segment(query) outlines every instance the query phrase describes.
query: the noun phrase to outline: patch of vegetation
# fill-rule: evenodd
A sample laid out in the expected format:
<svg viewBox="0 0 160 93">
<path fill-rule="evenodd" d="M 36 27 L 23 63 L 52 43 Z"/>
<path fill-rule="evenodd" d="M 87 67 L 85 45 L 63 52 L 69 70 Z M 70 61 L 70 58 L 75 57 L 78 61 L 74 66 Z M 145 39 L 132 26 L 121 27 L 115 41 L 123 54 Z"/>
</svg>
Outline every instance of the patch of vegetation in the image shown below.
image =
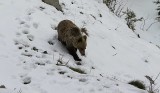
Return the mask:
<svg viewBox="0 0 160 93">
<path fill-rule="evenodd" d="M 3 85 L 0 85 L 0 88 L 7 88 Z"/>
<path fill-rule="evenodd" d="M 107 4 L 106 5 L 110 10 L 110 11 L 114 13 L 117 2 L 117 0 L 103 0 L 103 3 Z"/>
<path fill-rule="evenodd" d="M 134 81 L 130 81 L 128 84 L 132 85 L 140 89 L 141 89 L 145 90 L 146 88 L 145 84 L 141 83 L 143 82 L 138 80 L 132 80 Z"/>
<path fill-rule="evenodd" d="M 62 57 L 58 57 L 60 58 L 58 59 L 56 65 L 59 66 L 64 66 L 70 69 L 75 72 L 82 74 L 86 74 L 86 72 L 85 71 L 80 69 L 81 68 L 77 68 L 69 66 L 68 67 L 68 63 L 69 61 L 64 63 L 63 59 L 63 55 Z M 62 74 L 62 73 L 61 72 L 61 74 Z"/>
<path fill-rule="evenodd" d="M 79 68 L 70 67 L 68 68 L 78 73 L 82 74 L 86 74 L 87 73 Z"/>
<path fill-rule="evenodd" d="M 122 11 L 123 10 L 125 5 L 124 6 L 123 1 L 119 0 L 103 0 L 103 3 L 108 7 L 110 11 L 116 15 L 118 17 L 119 17 L 123 16 Z"/>
<path fill-rule="evenodd" d="M 154 80 L 152 77 L 146 75 L 145 77 L 146 77 L 149 82 L 150 83 L 149 88 L 147 91 L 149 92 L 147 93 L 159 93 L 159 87 L 156 87 L 157 84 L 155 82 L 159 76 L 160 74 L 160 72 Z"/>
<path fill-rule="evenodd" d="M 136 14 L 134 13 L 135 12 L 127 8 L 127 9 L 124 13 L 123 11 L 124 15 L 126 15 L 125 19 L 127 22 L 127 26 L 131 29 L 132 29 L 133 32 L 135 29 L 135 23 L 138 21 L 142 21 L 143 17 L 142 17 L 138 19 L 136 18 Z"/>
<path fill-rule="evenodd" d="M 156 11 L 157 9 L 157 14 L 156 21 L 157 19 L 159 23 L 160 21 L 160 0 L 156 0 L 152 3 L 155 3 L 157 6 Z"/>
</svg>

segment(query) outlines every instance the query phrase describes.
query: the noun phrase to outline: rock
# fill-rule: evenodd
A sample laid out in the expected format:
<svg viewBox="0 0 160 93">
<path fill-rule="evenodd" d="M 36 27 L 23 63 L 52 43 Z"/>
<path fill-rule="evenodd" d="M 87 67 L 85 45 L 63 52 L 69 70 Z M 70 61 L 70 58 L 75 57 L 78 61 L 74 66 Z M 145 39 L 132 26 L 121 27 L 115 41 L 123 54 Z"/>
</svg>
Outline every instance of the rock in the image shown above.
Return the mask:
<svg viewBox="0 0 160 93">
<path fill-rule="evenodd" d="M 59 3 L 59 0 L 42 0 L 42 2 L 43 2 L 50 5 L 54 6 L 57 10 L 63 12 L 63 11 Z"/>
</svg>

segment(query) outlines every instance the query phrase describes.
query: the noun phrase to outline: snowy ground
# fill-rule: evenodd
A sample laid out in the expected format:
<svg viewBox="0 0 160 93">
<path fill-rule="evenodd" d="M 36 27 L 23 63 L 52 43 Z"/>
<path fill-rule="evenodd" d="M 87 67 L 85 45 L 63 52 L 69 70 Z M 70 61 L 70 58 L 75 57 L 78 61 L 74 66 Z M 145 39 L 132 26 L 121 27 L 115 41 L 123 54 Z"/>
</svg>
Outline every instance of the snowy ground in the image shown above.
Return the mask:
<svg viewBox="0 0 160 93">
<path fill-rule="evenodd" d="M 148 42 L 143 39 L 139 38 L 128 28 L 123 19 L 118 18 L 108 10 L 108 8 L 99 0 L 60 0 L 64 13 L 59 12 L 53 7 L 41 2 L 41 0 L 1 0 L 0 3 L 0 51 L 0 86 L 3 85 L 7 88 L 0 88 L 0 93 L 70 93 L 147 93 L 147 91 L 141 90 L 132 86 L 127 83 L 128 81 L 138 79 L 144 81 L 145 85 L 149 83 L 144 76 L 147 75 L 152 76 L 154 79 L 160 71 L 159 65 L 160 55 L 160 49 L 153 44 Z M 67 52 L 65 48 L 57 39 L 57 32 L 55 29 L 58 23 L 64 19 L 69 19 L 71 20 L 80 27 L 86 27 L 88 31 L 89 35 L 87 42 L 86 57 L 82 57 L 79 55 L 82 59 L 82 65 L 77 65 L 73 58 Z M 74 71 L 69 68 L 70 67 L 79 68 L 85 71 L 86 74 L 81 74 Z M 67 62 L 67 66 L 56 66 L 58 60 L 62 61 L 65 65 Z M 160 78 L 158 78 L 157 83 L 160 84 Z"/>
<path fill-rule="evenodd" d="M 136 0 L 128 0 L 126 8 L 127 7 L 128 7 L 133 10 L 136 14 L 138 18 L 142 17 L 145 19 L 141 22 L 139 22 L 135 25 L 137 25 L 136 29 L 137 27 L 137 33 L 139 33 L 142 39 L 147 40 L 147 41 L 152 43 L 158 46 L 160 46 L 160 23 L 155 20 L 156 16 L 157 18 L 157 13 L 156 8 L 157 10 L 157 5 L 154 3 L 153 2 L 157 0 L 142 0 L 137 2 Z"/>
</svg>

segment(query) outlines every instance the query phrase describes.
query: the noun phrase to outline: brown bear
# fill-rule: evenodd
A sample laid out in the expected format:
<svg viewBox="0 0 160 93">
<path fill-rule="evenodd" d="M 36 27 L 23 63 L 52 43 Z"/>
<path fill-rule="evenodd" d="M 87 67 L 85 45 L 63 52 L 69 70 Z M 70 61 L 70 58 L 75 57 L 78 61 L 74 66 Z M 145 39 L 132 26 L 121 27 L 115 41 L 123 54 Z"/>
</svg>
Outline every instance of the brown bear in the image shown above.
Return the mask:
<svg viewBox="0 0 160 93">
<path fill-rule="evenodd" d="M 85 56 L 85 50 L 87 45 L 86 38 L 87 40 L 87 36 L 82 34 L 82 32 L 85 32 L 82 30 L 86 30 L 84 28 L 80 29 L 71 21 L 69 20 L 63 20 L 58 24 L 57 28 L 58 34 L 58 40 L 64 45 L 65 45 L 69 53 L 73 56 L 74 60 L 78 61 L 82 61 L 81 60 L 78 56 L 76 52 L 77 50 L 78 49 L 81 55 L 84 56 Z"/>
</svg>

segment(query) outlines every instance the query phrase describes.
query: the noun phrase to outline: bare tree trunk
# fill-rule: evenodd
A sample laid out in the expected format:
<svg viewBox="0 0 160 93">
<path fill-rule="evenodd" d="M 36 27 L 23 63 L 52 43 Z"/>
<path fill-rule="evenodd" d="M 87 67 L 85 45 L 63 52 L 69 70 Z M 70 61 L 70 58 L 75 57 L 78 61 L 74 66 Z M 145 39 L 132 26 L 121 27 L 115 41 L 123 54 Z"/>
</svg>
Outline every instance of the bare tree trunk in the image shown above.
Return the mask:
<svg viewBox="0 0 160 93">
<path fill-rule="evenodd" d="M 43 2 L 53 6 L 59 11 L 62 11 L 63 13 L 63 11 L 59 3 L 59 0 L 42 0 Z"/>
</svg>

